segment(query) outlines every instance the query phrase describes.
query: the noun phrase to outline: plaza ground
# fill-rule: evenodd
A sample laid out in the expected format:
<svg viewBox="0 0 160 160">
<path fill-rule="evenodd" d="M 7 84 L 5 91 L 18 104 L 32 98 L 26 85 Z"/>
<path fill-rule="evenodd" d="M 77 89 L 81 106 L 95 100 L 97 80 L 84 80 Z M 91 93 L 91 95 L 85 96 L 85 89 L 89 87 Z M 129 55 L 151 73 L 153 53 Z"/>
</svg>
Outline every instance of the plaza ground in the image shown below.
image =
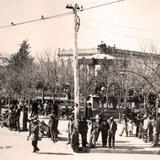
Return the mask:
<svg viewBox="0 0 160 160">
<path fill-rule="evenodd" d="M 45 159 L 46 160 L 54 159 L 58 160 L 60 159 L 67 160 L 71 160 L 84 159 L 84 158 L 88 160 L 100 159 L 117 160 L 125 160 L 123 159 L 135 160 L 135 158 L 139 158 L 141 160 L 157 160 L 157 158 L 160 158 L 160 148 L 156 147 L 157 148 L 153 148 L 151 143 L 146 143 L 141 139 L 139 139 L 135 137 L 125 137 L 125 135 L 124 134 L 121 138 L 119 135 L 122 126 L 118 124 L 118 130 L 116 136 L 116 149 L 112 149 L 110 150 L 107 148 L 101 148 L 101 134 L 99 137 L 97 144 L 97 148 L 93 149 L 91 149 L 89 153 L 74 153 L 71 148 L 70 145 L 66 145 L 67 141 L 67 131 L 66 133 L 67 125 L 67 121 L 63 120 L 60 120 L 59 125 L 59 129 L 62 134 L 59 139 L 58 143 L 54 143 L 48 138 L 43 138 L 41 142 L 40 140 L 38 145 L 40 149 L 40 153 L 32 153 L 32 151 L 31 140 L 27 141 L 27 138 L 28 132 L 21 132 L 9 131 L 8 128 L 0 128 L 0 160 L 9 160 L 7 159 L 16 160 L 30 160 L 34 159 L 39 160 Z"/>
</svg>

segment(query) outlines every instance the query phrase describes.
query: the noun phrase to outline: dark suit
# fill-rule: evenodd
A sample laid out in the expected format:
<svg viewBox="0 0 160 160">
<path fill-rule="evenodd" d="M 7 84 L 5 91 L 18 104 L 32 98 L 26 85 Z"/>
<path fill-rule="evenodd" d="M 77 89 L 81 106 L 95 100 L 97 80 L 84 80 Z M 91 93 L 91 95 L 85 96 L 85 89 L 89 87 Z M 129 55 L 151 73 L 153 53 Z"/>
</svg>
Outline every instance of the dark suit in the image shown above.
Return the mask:
<svg viewBox="0 0 160 160">
<path fill-rule="evenodd" d="M 102 137 L 102 147 L 106 147 L 107 143 L 108 135 L 108 131 L 110 127 L 107 121 L 103 121 L 100 126 L 101 133 Z"/>
<path fill-rule="evenodd" d="M 87 136 L 88 126 L 86 120 L 80 120 L 79 123 L 79 132 L 81 136 L 82 140 L 82 147 L 86 147 L 87 141 Z"/>
<path fill-rule="evenodd" d="M 92 109 L 91 107 L 86 106 L 85 111 L 85 113 L 86 119 L 91 120 L 92 116 L 93 116 Z"/>
<path fill-rule="evenodd" d="M 115 121 L 111 122 L 110 120 L 109 126 L 110 124 L 110 128 L 108 132 L 109 138 L 109 148 L 112 148 L 113 147 L 114 149 L 115 145 L 115 136 L 117 128 L 117 123 Z"/>
</svg>

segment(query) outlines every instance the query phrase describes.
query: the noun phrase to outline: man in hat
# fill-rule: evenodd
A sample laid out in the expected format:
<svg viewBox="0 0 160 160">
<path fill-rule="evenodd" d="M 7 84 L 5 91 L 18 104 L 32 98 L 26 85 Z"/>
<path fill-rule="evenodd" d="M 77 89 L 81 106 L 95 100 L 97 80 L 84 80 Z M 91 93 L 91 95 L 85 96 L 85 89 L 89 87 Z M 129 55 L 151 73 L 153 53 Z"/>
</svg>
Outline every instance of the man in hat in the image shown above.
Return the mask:
<svg viewBox="0 0 160 160">
<path fill-rule="evenodd" d="M 115 136 L 117 129 L 117 123 L 115 122 L 113 117 L 110 117 L 110 123 L 109 121 L 110 128 L 108 132 L 109 140 L 109 148 L 115 148 Z"/>
</svg>

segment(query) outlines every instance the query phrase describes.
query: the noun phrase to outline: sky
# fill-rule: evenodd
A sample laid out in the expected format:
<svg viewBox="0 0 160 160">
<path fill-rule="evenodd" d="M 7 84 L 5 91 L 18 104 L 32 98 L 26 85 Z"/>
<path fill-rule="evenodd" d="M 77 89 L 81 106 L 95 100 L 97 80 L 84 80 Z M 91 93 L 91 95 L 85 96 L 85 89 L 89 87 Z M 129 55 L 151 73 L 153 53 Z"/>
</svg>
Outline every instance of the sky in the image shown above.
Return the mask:
<svg viewBox="0 0 160 160">
<path fill-rule="evenodd" d="M 146 50 L 151 43 L 155 48 L 159 48 L 160 44 L 160 23 L 159 19 L 160 13 L 160 0 L 124 0 L 123 2 L 107 5 L 84 11 L 78 13 L 80 20 L 80 28 L 78 32 L 78 48 L 96 48 L 98 44 L 102 41 L 111 46 L 115 45 L 117 48 L 133 50 L 137 51 Z M 41 55 L 44 56 L 46 51 L 51 52 L 51 54 L 55 54 L 55 50 L 59 48 L 69 49 L 74 47 L 74 21 L 73 14 L 61 17 L 55 18 L 48 20 L 31 23 L 22 25 L 0 28 L 0 54 L 6 56 L 14 53 L 18 51 L 19 47 L 23 40 L 27 40 L 31 47 L 31 56 L 36 57 Z M 85 8 L 107 3 L 116 0 L 44 0 L 0 0 L 0 26 L 12 24 L 11 22 L 17 23 L 34 19 L 39 19 L 43 15 L 44 17 L 73 11 L 65 8 L 67 4 L 74 4 L 76 3 Z"/>
</svg>

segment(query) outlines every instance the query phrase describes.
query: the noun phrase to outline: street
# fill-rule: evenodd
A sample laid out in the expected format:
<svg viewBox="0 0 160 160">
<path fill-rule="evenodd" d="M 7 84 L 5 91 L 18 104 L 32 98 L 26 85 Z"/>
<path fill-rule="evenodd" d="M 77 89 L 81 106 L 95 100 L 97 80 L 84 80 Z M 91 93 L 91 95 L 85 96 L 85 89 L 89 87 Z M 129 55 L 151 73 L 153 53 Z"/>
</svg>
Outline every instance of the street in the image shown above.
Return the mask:
<svg viewBox="0 0 160 160">
<path fill-rule="evenodd" d="M 0 128 L 0 138 L 1 142 L 0 145 L 0 160 L 6 160 L 10 159 L 15 160 L 31 160 L 37 159 L 39 160 L 44 159 L 48 160 L 53 159 L 64 159 L 65 157 L 65 160 L 69 159 L 70 160 L 74 159 L 74 160 L 86 158 L 87 160 L 102 159 L 122 160 L 130 158 L 128 159 L 132 160 L 134 159 L 149 160 L 157 160 L 160 156 L 155 154 L 150 154 L 151 152 L 147 152 L 144 153 L 143 150 L 141 155 L 141 151 L 133 154 L 128 154 L 132 152 L 124 152 L 124 147 L 131 149 L 138 147 L 142 149 L 142 147 L 143 149 L 145 144 L 141 139 L 137 139 L 137 142 L 135 137 L 124 137 L 126 136 L 120 137 L 118 135 L 119 130 L 120 132 L 120 126 L 117 132 L 116 145 L 117 146 L 115 150 L 104 149 L 99 147 L 93 150 L 92 149 L 90 153 L 74 153 L 71 148 L 70 145 L 66 145 L 67 139 L 67 134 L 66 130 L 67 126 L 67 121 L 63 121 L 61 120 L 59 124 L 59 129 L 62 134 L 59 139 L 58 143 L 54 143 L 48 138 L 43 138 L 42 141 L 39 141 L 38 145 L 40 149 L 41 150 L 37 153 L 32 153 L 32 149 L 31 140 L 27 141 L 26 139 L 27 139 L 28 132 L 21 132 L 9 131 L 8 128 Z M 146 150 L 150 151 L 159 150 L 159 148 L 151 148 L 149 144 L 147 142 L 145 151 Z M 100 145 L 101 141 L 101 134 L 98 141 L 98 145 Z M 108 150 L 111 153 L 107 153 Z M 122 152 L 120 151 L 123 150 Z"/>
</svg>

